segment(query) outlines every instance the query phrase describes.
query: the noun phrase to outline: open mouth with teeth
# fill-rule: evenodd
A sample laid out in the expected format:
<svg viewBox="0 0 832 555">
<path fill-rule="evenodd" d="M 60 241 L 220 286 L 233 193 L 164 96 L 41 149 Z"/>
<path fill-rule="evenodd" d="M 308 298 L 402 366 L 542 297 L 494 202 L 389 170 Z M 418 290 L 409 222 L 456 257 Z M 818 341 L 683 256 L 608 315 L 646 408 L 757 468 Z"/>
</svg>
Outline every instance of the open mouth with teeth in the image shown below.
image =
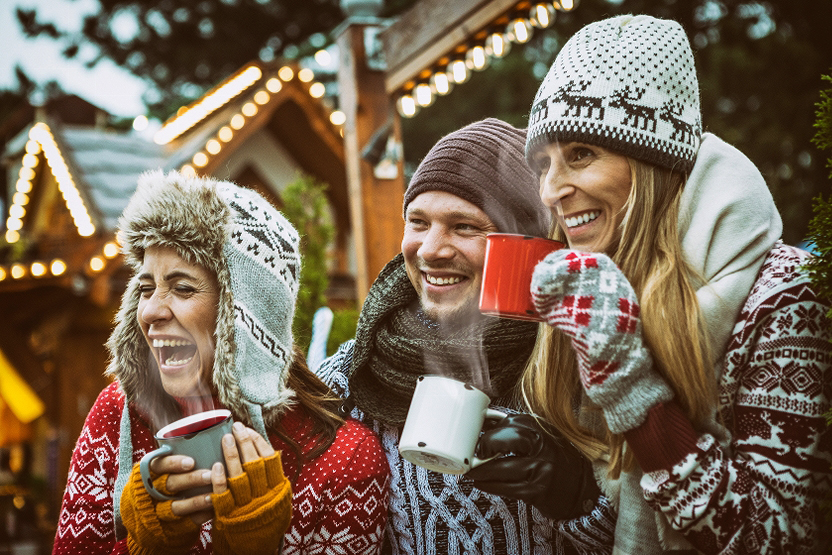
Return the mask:
<svg viewBox="0 0 832 555">
<path fill-rule="evenodd" d="M 186 364 L 193 359 L 197 351 L 196 345 L 185 340 L 177 339 L 153 339 L 153 347 L 158 350 L 161 363 L 166 366 L 181 366 Z"/>
<path fill-rule="evenodd" d="M 599 211 L 590 211 L 574 217 L 563 218 L 567 226 L 567 227 L 571 228 L 588 223 L 596 219 L 600 216 L 601 212 Z"/>
<path fill-rule="evenodd" d="M 422 272 L 426 280 L 429 284 L 439 286 L 454 285 L 459 283 L 465 279 L 463 276 L 434 276 L 430 274 Z"/>
</svg>

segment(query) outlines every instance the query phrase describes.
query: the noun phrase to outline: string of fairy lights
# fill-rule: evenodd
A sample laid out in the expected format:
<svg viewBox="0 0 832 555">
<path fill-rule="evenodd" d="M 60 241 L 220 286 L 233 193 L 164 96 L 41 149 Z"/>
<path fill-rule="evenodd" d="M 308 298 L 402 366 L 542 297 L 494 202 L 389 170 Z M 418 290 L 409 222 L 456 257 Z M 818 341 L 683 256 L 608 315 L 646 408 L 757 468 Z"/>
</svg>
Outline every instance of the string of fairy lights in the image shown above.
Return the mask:
<svg viewBox="0 0 832 555">
<path fill-rule="evenodd" d="M 212 157 L 218 155 L 226 144 L 232 140 L 236 132 L 242 129 L 259 112 L 260 107 L 269 103 L 273 95 L 281 91 L 284 85 L 296 78 L 305 86 L 308 93 L 312 98 L 321 99 L 327 92 L 324 84 L 315 80 L 314 70 L 307 68 L 296 69 L 287 65 L 277 70 L 276 74 L 264 80 L 262 70 L 255 64 L 243 69 L 191 106 L 182 108 L 176 116 L 164 124 L 154 137 L 154 142 L 161 145 L 171 142 L 230 101 L 260 82 L 261 86 L 257 87 L 241 105 L 240 109 L 192 156 L 190 162 L 183 164 L 179 171 L 192 176 L 209 164 Z M 332 110 L 329 115 L 329 121 L 343 134 L 342 127 L 347 117 L 341 110 Z"/>
<path fill-rule="evenodd" d="M 180 171 L 186 174 L 195 174 L 209 162 L 258 112 L 287 83 L 296 78 L 305 85 L 310 96 L 320 100 L 326 93 L 325 85 L 315 80 L 314 72 L 308 68 L 296 69 L 287 65 L 278 69 L 275 75 L 263 80 L 263 71 L 258 65 L 249 65 L 209 92 L 192 105 L 181 108 L 175 116 L 166 122 L 154 136 L 154 142 L 161 145 L 172 142 L 257 83 L 262 81 L 262 86 L 255 89 L 228 122 L 193 155 L 190 162 L 181 166 Z M 5 239 L 9 245 L 19 241 L 38 166 L 43 157 L 56 181 L 79 235 L 86 238 L 94 235 L 96 228 L 52 132 L 47 123 L 39 122 L 34 125 L 30 131 L 6 225 Z M 59 258 L 49 260 L 37 260 L 25 264 L 20 262 L 5 266 L 0 264 L 0 282 L 9 279 L 60 277 L 68 271 L 66 262 Z M 106 242 L 101 249 L 86 261 L 86 272 L 101 273 L 109 261 L 120 254 L 120 248 L 116 240 Z M 332 110 L 329 115 L 330 122 L 340 130 L 346 119 L 342 111 Z"/>
<path fill-rule="evenodd" d="M 571 12 L 578 6 L 579 0 L 557 0 L 553 2 L 542 2 L 533 4 L 527 12 L 514 12 L 505 28 L 493 28 L 486 30 L 478 41 L 458 50 L 451 56 L 444 58 L 436 67 L 421 73 L 419 79 L 407 86 L 405 91 L 398 97 L 396 104 L 399 114 L 407 119 L 415 116 L 420 110 L 433 104 L 437 97 L 449 94 L 455 85 L 467 82 L 474 71 L 481 71 L 488 67 L 492 59 L 502 58 L 508 54 L 512 44 L 526 44 L 532 37 L 535 29 L 544 29 L 549 27 L 555 22 L 558 12 Z"/>
<path fill-rule="evenodd" d="M 311 98 L 321 99 L 326 93 L 326 85 L 315 80 L 315 73 L 309 68 L 280 67 L 275 74 L 265 79 L 260 65 L 252 64 L 242 69 L 189 106 L 184 106 L 156 132 L 153 140 L 158 146 L 171 143 L 243 93 L 253 89 L 241 106 L 228 120 L 179 170 L 185 174 L 195 175 L 210 162 L 259 111 L 287 83 L 296 78 L 305 85 Z M 437 97 L 449 94 L 455 85 L 464 83 L 470 79 L 472 72 L 485 70 L 493 59 L 507 56 L 513 44 L 525 44 L 531 39 L 535 29 L 546 29 L 554 23 L 558 12 L 570 12 L 577 7 L 579 0 L 556 0 L 552 2 L 534 3 L 527 12 L 514 12 L 504 28 L 492 28 L 477 34 L 478 41 L 457 48 L 452 56 L 443 58 L 435 67 L 421 72 L 418 79 L 406 86 L 395 103 L 400 115 L 409 119 L 433 103 Z M 91 237 L 96 228 L 52 132 L 46 123 L 38 122 L 30 131 L 6 224 L 5 240 L 9 244 L 18 243 L 38 166 L 44 158 L 56 181 L 80 237 Z M 50 260 L 38 260 L 25 264 L 0 265 L 0 282 L 8 279 L 57 277 L 67 273 L 67 265 L 60 257 Z M 101 249 L 87 260 L 87 270 L 93 273 L 101 272 L 110 260 L 120 255 L 118 241 L 107 241 Z M 330 112 L 329 120 L 343 135 L 344 113 L 337 109 Z M 318 61 L 327 53 L 322 49 L 315 56 Z"/>
</svg>

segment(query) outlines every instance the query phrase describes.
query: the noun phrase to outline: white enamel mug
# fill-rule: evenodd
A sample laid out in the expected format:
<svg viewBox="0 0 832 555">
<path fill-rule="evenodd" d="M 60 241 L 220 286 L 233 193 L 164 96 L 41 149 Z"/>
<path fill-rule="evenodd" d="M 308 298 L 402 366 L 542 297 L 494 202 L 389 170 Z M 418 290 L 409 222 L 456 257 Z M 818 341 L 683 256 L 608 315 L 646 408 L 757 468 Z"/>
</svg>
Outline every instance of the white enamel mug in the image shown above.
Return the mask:
<svg viewBox="0 0 832 555">
<path fill-rule="evenodd" d="M 485 418 L 501 419 L 507 414 L 488 408 L 489 396 L 469 384 L 451 378 L 435 375 L 426 375 L 418 378 L 416 386 L 399 443 L 399 452 L 405 460 L 433 471 L 448 474 L 462 474 L 486 461 L 473 456 Z"/>
</svg>

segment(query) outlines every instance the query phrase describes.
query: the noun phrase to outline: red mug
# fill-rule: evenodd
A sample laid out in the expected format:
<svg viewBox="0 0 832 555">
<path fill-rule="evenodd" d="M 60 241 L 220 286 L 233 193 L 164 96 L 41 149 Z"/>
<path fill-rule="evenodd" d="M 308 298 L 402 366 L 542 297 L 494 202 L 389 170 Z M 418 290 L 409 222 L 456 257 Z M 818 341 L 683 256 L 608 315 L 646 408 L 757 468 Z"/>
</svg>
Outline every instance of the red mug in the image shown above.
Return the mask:
<svg viewBox="0 0 832 555">
<path fill-rule="evenodd" d="M 480 312 L 487 315 L 522 320 L 543 321 L 534 307 L 530 291 L 532 275 L 537 264 L 551 252 L 565 247 L 564 243 L 549 239 L 519 234 L 493 233 L 486 236 L 487 240 L 479 305 Z"/>
</svg>

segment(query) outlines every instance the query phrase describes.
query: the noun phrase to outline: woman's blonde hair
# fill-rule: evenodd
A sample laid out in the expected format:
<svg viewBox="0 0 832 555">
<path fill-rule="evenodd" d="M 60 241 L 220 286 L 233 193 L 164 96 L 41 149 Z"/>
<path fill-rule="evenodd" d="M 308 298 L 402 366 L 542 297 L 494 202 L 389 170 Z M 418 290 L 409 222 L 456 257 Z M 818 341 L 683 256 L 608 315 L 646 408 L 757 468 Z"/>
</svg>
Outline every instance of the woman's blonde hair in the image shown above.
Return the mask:
<svg viewBox="0 0 832 555">
<path fill-rule="evenodd" d="M 632 184 L 618 240 L 607 252 L 632 284 L 640 302 L 644 340 L 653 357 L 654 367 L 673 389 L 682 408 L 696 426 L 711 415 L 716 399 L 715 385 L 710 376 L 710 351 L 700 309 L 692 282 L 696 277 L 684 258 L 677 228 L 678 213 L 685 176 L 629 157 Z M 616 477 L 624 470 L 631 468 L 634 462 L 629 452 L 625 457 L 623 436 L 590 429 L 579 422 L 580 411 L 594 410 L 582 405 L 582 387 L 579 379 L 575 355 L 568 337 L 546 324 L 541 324 L 536 344 L 521 380 L 523 397 L 531 410 L 551 424 L 592 461 L 608 453 L 610 476 Z M 552 236 L 564 242 L 563 232 L 554 224 Z"/>
</svg>

